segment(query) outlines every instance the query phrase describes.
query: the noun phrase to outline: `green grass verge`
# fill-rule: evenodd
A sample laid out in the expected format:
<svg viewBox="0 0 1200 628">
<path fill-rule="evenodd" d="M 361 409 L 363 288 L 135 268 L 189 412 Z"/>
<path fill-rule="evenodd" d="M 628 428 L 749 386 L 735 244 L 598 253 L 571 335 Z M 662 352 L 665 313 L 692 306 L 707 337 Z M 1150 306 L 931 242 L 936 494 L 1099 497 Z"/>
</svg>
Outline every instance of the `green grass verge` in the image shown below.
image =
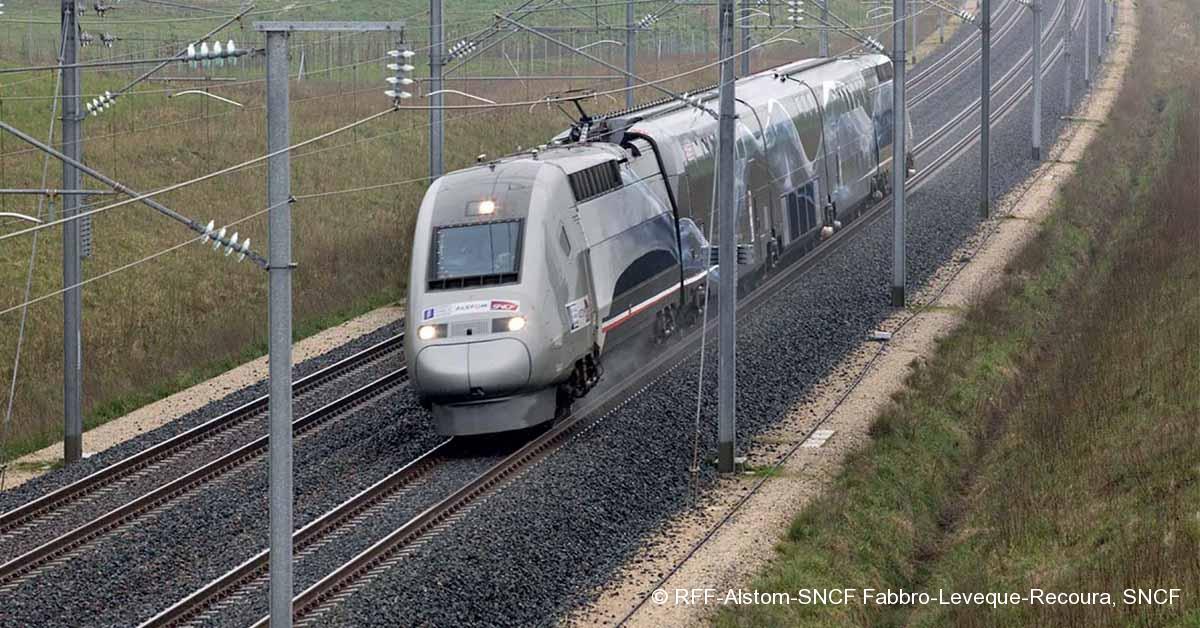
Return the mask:
<svg viewBox="0 0 1200 628">
<path fill-rule="evenodd" d="M 937 592 L 1108 592 L 1112 605 L 943 606 L 939 605 L 767 605 L 723 608 L 715 623 L 720 626 L 1200 626 L 1200 261 L 1195 164 L 1199 160 L 1200 124 L 1195 113 L 1199 97 L 1195 64 L 1163 44 L 1165 31 L 1195 41 L 1198 10 L 1186 5 L 1143 5 L 1143 38 L 1113 118 L 1095 142 L 1040 236 L 1010 267 L 1005 286 L 968 312 L 965 324 L 940 344 L 931 362 L 913 371 L 907 388 L 871 426 L 872 444 L 850 458 L 831 489 L 796 516 L 772 563 L 749 586 L 761 592 L 845 587 Z M 1126 588 L 1178 588 L 1183 596 L 1172 605 L 1126 604 Z"/>
</svg>

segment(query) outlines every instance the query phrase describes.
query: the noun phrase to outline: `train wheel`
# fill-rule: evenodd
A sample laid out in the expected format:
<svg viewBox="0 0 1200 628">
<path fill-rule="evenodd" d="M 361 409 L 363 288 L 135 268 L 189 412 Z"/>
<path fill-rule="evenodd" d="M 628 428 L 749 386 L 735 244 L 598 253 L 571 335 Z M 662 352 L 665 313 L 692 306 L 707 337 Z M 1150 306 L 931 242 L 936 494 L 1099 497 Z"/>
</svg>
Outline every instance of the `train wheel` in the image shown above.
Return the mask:
<svg viewBox="0 0 1200 628">
<path fill-rule="evenodd" d="M 558 386 L 556 393 L 556 407 L 554 420 L 560 420 L 569 416 L 573 407 L 574 395 L 563 386 Z"/>
</svg>

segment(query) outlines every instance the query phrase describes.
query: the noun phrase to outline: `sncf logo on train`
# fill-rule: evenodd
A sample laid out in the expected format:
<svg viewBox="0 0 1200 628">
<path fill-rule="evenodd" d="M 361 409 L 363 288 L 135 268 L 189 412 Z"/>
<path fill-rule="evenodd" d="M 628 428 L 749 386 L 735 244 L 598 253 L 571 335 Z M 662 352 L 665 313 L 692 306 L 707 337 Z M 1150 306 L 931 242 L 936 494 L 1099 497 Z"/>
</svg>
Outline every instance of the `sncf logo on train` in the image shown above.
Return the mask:
<svg viewBox="0 0 1200 628">
<path fill-rule="evenodd" d="M 485 300 L 455 303 L 426 308 L 422 312 L 422 320 L 426 321 L 434 318 L 452 316 L 483 313 L 492 311 L 505 312 L 515 312 L 520 310 L 520 301 L 491 299 L 493 300 Z"/>
</svg>

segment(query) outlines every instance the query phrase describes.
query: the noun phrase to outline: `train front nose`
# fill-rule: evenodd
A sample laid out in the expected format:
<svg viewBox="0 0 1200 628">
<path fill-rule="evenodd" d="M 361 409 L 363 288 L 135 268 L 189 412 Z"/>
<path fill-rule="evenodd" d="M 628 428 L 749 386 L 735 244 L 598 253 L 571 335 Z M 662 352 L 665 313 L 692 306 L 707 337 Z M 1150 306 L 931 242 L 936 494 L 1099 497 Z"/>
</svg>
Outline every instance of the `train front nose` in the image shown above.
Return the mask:
<svg viewBox="0 0 1200 628">
<path fill-rule="evenodd" d="M 525 344 L 517 338 L 501 338 L 462 343 L 429 345 L 421 349 L 416 357 L 414 377 L 424 396 L 433 399 L 481 399 L 509 394 L 529 385 L 532 367 L 530 354 Z"/>
</svg>

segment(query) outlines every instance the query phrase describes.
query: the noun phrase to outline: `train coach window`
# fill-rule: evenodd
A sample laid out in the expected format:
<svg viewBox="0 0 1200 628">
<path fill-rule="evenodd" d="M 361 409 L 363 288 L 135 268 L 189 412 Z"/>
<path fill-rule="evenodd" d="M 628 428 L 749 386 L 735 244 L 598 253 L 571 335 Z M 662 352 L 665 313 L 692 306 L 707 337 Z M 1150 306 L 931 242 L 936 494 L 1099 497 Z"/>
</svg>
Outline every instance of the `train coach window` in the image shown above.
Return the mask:
<svg viewBox="0 0 1200 628">
<path fill-rule="evenodd" d="M 788 242 L 794 241 L 818 226 L 815 197 L 816 191 L 815 182 L 811 182 L 786 195 L 784 199 L 787 216 L 788 236 Z"/>
<path fill-rule="evenodd" d="M 799 200 L 798 196 L 794 191 L 785 196 L 785 201 L 786 205 L 789 241 L 793 241 L 799 238 L 803 232 L 800 220 Z"/>
<path fill-rule="evenodd" d="M 434 232 L 432 271 L 429 286 L 430 290 L 461 288 L 517 282 L 518 278 L 521 248 L 522 221 L 515 220 L 466 225 L 439 227 Z"/>
<path fill-rule="evenodd" d="M 887 63 L 882 63 L 875 66 L 879 83 L 884 83 L 893 79 L 894 72 L 892 64 L 889 62 Z"/>
</svg>

